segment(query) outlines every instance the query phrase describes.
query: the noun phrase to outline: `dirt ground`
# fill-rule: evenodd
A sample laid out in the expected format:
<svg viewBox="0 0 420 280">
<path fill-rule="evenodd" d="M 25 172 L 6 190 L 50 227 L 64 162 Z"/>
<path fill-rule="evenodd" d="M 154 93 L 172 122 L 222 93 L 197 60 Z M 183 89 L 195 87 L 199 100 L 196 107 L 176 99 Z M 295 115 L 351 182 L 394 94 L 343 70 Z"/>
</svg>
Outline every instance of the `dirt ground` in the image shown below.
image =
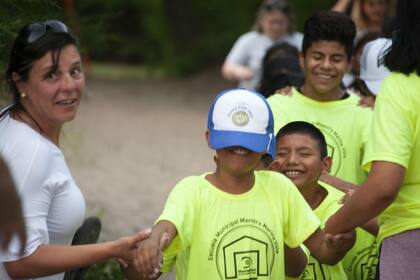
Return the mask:
<svg viewBox="0 0 420 280">
<path fill-rule="evenodd" d="M 87 204 L 87 215 L 98 215 L 104 224 L 100 239 L 104 241 L 132 234 L 151 225 L 160 213 L 170 189 L 183 177 L 194 174 L 200 174 L 213 168 L 213 152 L 207 147 L 204 136 L 207 123 L 207 114 L 211 101 L 218 92 L 233 85 L 223 81 L 217 69 L 182 79 L 151 81 L 115 81 L 92 79 L 88 78 L 86 94 L 75 120 L 65 126 L 61 141 L 62 146 L 74 178 L 84 193 Z M 167 275 L 164 279 L 173 279 Z"/>
</svg>

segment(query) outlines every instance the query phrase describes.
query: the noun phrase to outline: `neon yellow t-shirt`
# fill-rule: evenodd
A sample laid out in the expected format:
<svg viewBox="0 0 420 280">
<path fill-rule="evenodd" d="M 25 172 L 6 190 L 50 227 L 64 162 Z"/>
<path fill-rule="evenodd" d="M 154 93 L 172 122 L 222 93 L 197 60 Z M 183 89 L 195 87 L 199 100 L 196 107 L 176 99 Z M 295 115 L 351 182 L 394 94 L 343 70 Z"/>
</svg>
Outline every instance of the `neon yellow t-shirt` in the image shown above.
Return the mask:
<svg viewBox="0 0 420 280">
<path fill-rule="evenodd" d="M 196 279 L 216 280 L 225 279 L 284 279 L 284 243 L 293 248 L 304 242 L 319 226 L 320 222 L 291 181 L 281 174 L 269 171 L 257 171 L 255 175 L 255 183 L 251 190 L 243 194 L 235 195 L 224 192 L 212 185 L 205 177 L 206 175 L 188 177 L 178 183 L 170 193 L 163 212 L 158 220 L 168 220 L 175 225 L 178 231 L 178 236 L 165 252 L 163 272 L 169 271 L 176 259 L 177 280 Z"/>
<path fill-rule="evenodd" d="M 379 242 L 385 238 L 408 230 L 420 228 L 420 77 L 413 73 L 408 76 L 400 73 L 391 73 L 384 81 L 382 85 L 376 101 L 371 133 L 370 133 L 366 149 L 366 154 L 363 162 L 367 169 L 373 161 L 385 161 L 395 163 L 405 167 L 406 171 L 404 181 L 396 199 L 391 205 L 380 214 L 379 219 L 380 230 L 378 236 Z"/>
<path fill-rule="evenodd" d="M 333 266 L 321 264 L 314 258 L 310 256 L 307 267 L 301 278 L 302 280 L 325 279 L 335 279 L 346 280 L 347 278 L 346 274 L 343 267 L 342 263 L 340 262 Z M 324 183 L 320 182 L 320 186 L 324 188 L 328 193 L 328 194 L 322 202 L 314 211 L 314 212 L 321 221 L 321 226 L 323 229 L 325 223 L 331 215 L 333 215 L 341 206 L 339 203 L 340 198 L 345 194 L 328 185 Z"/>
<path fill-rule="evenodd" d="M 344 280 L 348 279 L 357 280 L 371 280 L 375 279 L 376 267 L 378 263 L 377 248 L 374 236 L 360 228 L 356 228 L 356 242 L 353 247 L 337 265 L 332 266 L 321 264 L 315 259 L 311 257 L 309 258 L 308 265 L 304 272 L 300 278 L 286 278 L 289 279 L 314 280 L 316 279 L 321 280 L 329 279 L 334 280 Z M 323 182 L 319 182 L 320 186 L 327 190 L 328 194 L 322 202 L 314 211 L 314 212 L 321 221 L 321 226 L 323 229 L 325 222 L 343 205 L 339 202 L 344 193 Z"/>
<path fill-rule="evenodd" d="M 321 266 L 317 261 L 313 259 L 314 265 L 318 270 L 312 269 L 313 273 L 317 272 L 317 278 L 306 278 L 309 279 L 338 279 L 361 280 L 373 280 L 375 276 L 377 260 L 376 251 L 376 237 L 360 228 L 356 228 L 356 241 L 352 249 L 348 251 L 344 258 L 340 261 L 339 266 L 333 266 L 334 270 L 330 270 L 332 266 L 324 265 Z M 328 195 L 324 200 L 314 211 L 317 216 L 321 221 L 323 227 L 325 223 L 342 205 L 339 200 L 344 196 L 344 193 L 323 182 L 319 182 L 319 185 L 328 191 Z"/>
<path fill-rule="evenodd" d="M 313 124 L 322 131 L 326 139 L 328 148 L 328 153 L 333 159 L 331 174 L 347 181 L 357 184 L 363 182 L 366 177 L 366 173 L 361 166 L 365 143 L 367 139 L 368 132 L 370 125 L 372 113 L 371 109 L 358 106 L 359 97 L 351 96 L 342 100 L 327 102 L 320 102 L 307 97 L 298 92 L 295 88 L 291 96 L 283 96 L 279 94 L 275 94 L 268 98 L 268 102 L 273 112 L 275 124 L 275 132 L 277 133 L 280 128 L 286 124 L 293 121 L 305 121 Z"/>
<path fill-rule="evenodd" d="M 346 256 L 342 259 L 342 263 L 346 273 L 349 280 L 374 280 L 376 275 L 376 270 L 378 263 L 378 248 L 376 240 L 376 236 L 374 236 L 364 230 L 360 228 L 356 228 L 356 242 L 351 250 L 347 252 Z"/>
</svg>

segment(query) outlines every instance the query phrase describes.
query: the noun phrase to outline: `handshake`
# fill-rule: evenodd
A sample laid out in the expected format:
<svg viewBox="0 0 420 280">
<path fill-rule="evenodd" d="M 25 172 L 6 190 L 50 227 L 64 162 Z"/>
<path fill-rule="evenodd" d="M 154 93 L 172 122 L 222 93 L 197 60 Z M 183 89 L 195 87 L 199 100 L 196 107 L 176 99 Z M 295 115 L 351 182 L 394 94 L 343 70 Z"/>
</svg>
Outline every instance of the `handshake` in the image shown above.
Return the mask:
<svg viewBox="0 0 420 280">
<path fill-rule="evenodd" d="M 122 248 L 126 248 L 121 251 L 122 253 L 118 259 L 125 277 L 128 279 L 156 279 L 160 276 L 163 260 L 163 252 L 170 243 L 170 238 L 167 232 L 159 232 L 154 231 L 153 234 L 151 229 L 146 229 L 130 237 L 125 237 L 115 241 L 116 242 L 126 243 L 120 247 Z"/>
</svg>

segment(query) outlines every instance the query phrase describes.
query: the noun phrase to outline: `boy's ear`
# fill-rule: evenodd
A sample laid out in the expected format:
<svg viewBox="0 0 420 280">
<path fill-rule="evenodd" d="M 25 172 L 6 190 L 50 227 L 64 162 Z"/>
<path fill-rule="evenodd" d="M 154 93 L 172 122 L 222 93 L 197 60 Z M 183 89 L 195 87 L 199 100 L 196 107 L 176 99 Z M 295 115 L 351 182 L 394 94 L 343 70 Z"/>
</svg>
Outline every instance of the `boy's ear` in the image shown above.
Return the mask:
<svg viewBox="0 0 420 280">
<path fill-rule="evenodd" d="M 205 133 L 205 137 L 207 142 L 208 147 L 211 148 L 210 143 L 210 133 L 208 129 L 207 129 Z"/>
<path fill-rule="evenodd" d="M 326 156 L 322 161 L 322 165 L 321 174 L 328 174 L 330 172 L 332 164 L 332 158 L 330 156 Z"/>
<path fill-rule="evenodd" d="M 271 162 L 268 168 L 268 169 L 272 171 L 279 172 L 280 168 L 280 164 L 279 161 L 275 160 L 272 162 Z"/>
</svg>

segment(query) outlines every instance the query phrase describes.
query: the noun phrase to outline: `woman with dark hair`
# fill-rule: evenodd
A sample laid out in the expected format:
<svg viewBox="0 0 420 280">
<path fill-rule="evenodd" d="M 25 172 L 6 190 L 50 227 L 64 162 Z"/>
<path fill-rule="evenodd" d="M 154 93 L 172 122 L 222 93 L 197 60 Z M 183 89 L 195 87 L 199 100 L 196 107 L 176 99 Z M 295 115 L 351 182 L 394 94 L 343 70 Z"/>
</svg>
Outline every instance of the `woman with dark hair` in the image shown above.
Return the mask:
<svg viewBox="0 0 420 280">
<path fill-rule="evenodd" d="M 376 101 L 370 138 L 367 145 L 364 163 L 366 167 L 371 169 L 367 179 L 362 185 L 335 215 L 327 222 L 326 231 L 331 233 L 346 232 L 378 215 L 379 219 L 380 229 L 378 237 L 381 244 L 379 270 L 381 280 L 388 279 L 418 279 L 418 266 L 420 259 L 420 117 L 420 0 L 399 0 L 397 7 L 397 28 L 394 32 L 394 36 L 391 48 L 385 57 L 385 64 L 392 72 L 385 80 L 382 85 Z"/>
<path fill-rule="evenodd" d="M 237 40 L 227 56 L 222 67 L 222 74 L 225 79 L 239 82 L 239 86 L 250 89 L 256 89 L 260 82 L 262 74 L 262 61 L 267 49 L 276 43 L 286 42 L 299 49 L 301 48 L 303 35 L 295 31 L 292 12 L 290 7 L 286 0 L 264 0 L 261 5 L 257 13 L 257 17 L 254 30 L 244 34 Z"/>
<path fill-rule="evenodd" d="M 65 24 L 56 20 L 29 24 L 21 29 L 12 47 L 6 77 L 13 102 L 0 113 L 0 153 L 8 164 L 22 202 L 23 212 L 28 237 L 22 257 L 18 242 L 13 241 L 6 251 L 0 252 L 0 279 L 23 278 L 62 279 L 64 272 L 112 258 L 130 259 L 131 251 L 144 236 L 145 232 L 101 244 L 70 246 L 73 236 L 83 220 L 85 212 L 85 201 L 68 168 L 59 144 L 60 131 L 64 123 L 72 120 L 76 115 L 83 93 L 85 82 L 77 39 Z"/>
</svg>

